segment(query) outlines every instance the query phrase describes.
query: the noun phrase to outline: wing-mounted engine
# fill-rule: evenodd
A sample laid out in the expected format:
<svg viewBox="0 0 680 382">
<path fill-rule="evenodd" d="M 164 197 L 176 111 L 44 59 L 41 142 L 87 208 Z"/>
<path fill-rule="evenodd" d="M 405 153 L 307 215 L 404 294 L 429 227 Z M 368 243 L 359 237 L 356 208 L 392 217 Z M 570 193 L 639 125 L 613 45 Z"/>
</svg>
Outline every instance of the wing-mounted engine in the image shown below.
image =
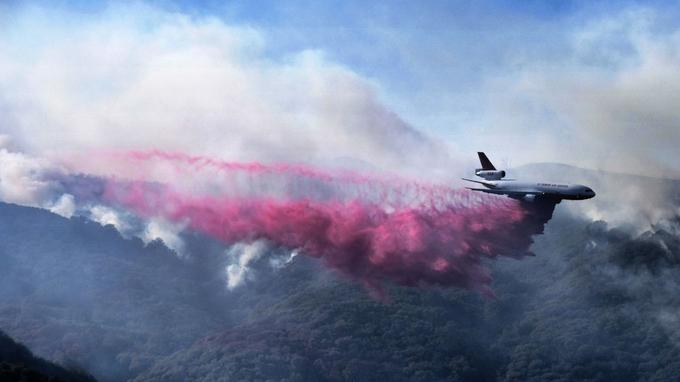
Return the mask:
<svg viewBox="0 0 680 382">
<path fill-rule="evenodd" d="M 494 170 L 476 169 L 475 171 L 475 175 L 476 175 L 483 178 L 487 180 L 500 180 L 506 176 L 506 172 L 503 170 Z"/>
</svg>

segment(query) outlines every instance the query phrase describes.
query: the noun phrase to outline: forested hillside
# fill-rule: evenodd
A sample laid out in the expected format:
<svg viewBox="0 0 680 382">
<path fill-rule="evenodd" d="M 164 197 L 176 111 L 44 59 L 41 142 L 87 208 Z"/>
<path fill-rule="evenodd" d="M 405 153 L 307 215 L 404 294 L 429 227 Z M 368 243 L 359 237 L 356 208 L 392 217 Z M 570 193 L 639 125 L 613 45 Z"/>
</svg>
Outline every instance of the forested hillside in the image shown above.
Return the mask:
<svg viewBox="0 0 680 382">
<path fill-rule="evenodd" d="M 461 290 L 425 290 L 396 288 L 390 289 L 391 303 L 382 303 L 371 299 L 358 287 L 343 282 L 313 287 L 295 278 L 285 282 L 300 283 L 298 287 L 275 305 L 262 308 L 247 322 L 208 337 L 162 361 L 136 380 L 329 380 L 376 380 L 431 381 L 436 380 L 565 381 L 582 380 L 597 381 L 674 380 L 680 371 L 677 325 L 673 318 L 680 305 L 676 292 L 680 273 L 679 238 L 664 231 L 650 232 L 635 240 L 621 232 L 608 230 L 602 223 L 588 224 L 559 218 L 537 245 L 537 258 L 496 264 L 494 288 L 499 298 L 492 300 Z"/>
<path fill-rule="evenodd" d="M 68 220 L 43 210 L 0 204 L 0 327 L 39 355 L 55 361 L 81 365 L 103 380 L 119 380 L 129 378 L 164 356 L 189 345 L 212 330 L 223 327 L 226 317 L 220 303 L 212 301 L 210 281 L 198 275 L 195 267 L 188 266 L 158 241 L 146 247 L 139 239 L 126 240 L 111 226 L 103 227 L 97 223 L 78 218 Z"/>
<path fill-rule="evenodd" d="M 536 257 L 491 262 L 496 299 L 461 289 L 389 287 L 385 301 L 373 297 L 363 286 L 325 269 L 316 260 L 298 256 L 284 267 L 273 267 L 264 260 L 255 263 L 256 277 L 232 291 L 226 288 L 223 247 L 202 237 L 184 237 L 194 255 L 183 260 L 158 241 L 145 246 L 139 239 L 125 239 L 113 228 L 77 218 L 66 219 L 42 210 L 0 203 L 0 328 L 42 357 L 63 364 L 81 366 L 102 381 L 267 380 L 310 381 L 371 380 L 418 381 L 505 381 L 582 380 L 595 381 L 674 380 L 680 373 L 680 293 L 680 220 L 676 218 L 639 232 L 573 216 L 560 204 L 554 217 L 533 247 Z"/>
<path fill-rule="evenodd" d="M 34 356 L 25 346 L 17 343 L 5 334 L 0 331 L 0 381 L 9 382 L 15 381 L 28 382 L 84 382 L 93 381 L 95 380 L 86 373 L 79 370 L 69 370 Z"/>
</svg>

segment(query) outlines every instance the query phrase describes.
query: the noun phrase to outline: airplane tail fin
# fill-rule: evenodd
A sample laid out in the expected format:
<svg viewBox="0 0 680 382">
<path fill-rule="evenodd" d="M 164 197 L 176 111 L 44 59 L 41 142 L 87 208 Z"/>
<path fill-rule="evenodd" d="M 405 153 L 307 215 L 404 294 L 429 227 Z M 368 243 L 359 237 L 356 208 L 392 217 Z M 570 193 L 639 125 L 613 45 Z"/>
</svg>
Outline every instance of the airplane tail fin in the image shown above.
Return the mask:
<svg viewBox="0 0 680 382">
<path fill-rule="evenodd" d="M 496 170 L 495 166 L 492 163 L 488 158 L 484 152 L 478 152 L 479 159 L 482 166 L 482 170 Z"/>
</svg>

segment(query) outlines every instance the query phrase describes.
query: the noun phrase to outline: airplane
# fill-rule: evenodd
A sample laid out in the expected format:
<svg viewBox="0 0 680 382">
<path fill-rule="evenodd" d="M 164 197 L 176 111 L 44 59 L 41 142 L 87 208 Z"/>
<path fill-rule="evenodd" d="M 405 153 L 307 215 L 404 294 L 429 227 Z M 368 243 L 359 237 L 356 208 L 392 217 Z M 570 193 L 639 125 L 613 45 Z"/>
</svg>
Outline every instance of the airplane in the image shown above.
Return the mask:
<svg viewBox="0 0 680 382">
<path fill-rule="evenodd" d="M 505 195 L 511 198 L 526 201 L 550 201 L 554 203 L 558 203 L 562 200 L 581 200 L 593 198 L 596 194 L 592 189 L 586 186 L 578 184 L 567 184 L 522 182 L 511 179 L 503 179 L 507 173 L 502 170 L 497 170 L 484 152 L 478 152 L 479 159 L 482 166 L 483 167 L 475 170 L 475 175 L 484 179 L 485 181 L 462 178 L 463 180 L 480 184 L 485 188 L 465 187 L 469 190 L 501 195 Z"/>
</svg>

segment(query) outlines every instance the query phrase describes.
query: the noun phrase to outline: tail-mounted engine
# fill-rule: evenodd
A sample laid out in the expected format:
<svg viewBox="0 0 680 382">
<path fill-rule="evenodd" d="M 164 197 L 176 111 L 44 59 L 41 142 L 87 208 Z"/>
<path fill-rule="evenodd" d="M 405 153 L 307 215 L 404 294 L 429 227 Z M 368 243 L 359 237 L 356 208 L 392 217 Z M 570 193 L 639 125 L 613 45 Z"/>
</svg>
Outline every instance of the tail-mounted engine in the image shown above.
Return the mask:
<svg viewBox="0 0 680 382">
<path fill-rule="evenodd" d="M 505 177 L 507 173 L 503 170 L 492 170 L 476 169 L 475 174 L 476 175 L 483 178 L 487 180 L 499 180 Z"/>
</svg>

